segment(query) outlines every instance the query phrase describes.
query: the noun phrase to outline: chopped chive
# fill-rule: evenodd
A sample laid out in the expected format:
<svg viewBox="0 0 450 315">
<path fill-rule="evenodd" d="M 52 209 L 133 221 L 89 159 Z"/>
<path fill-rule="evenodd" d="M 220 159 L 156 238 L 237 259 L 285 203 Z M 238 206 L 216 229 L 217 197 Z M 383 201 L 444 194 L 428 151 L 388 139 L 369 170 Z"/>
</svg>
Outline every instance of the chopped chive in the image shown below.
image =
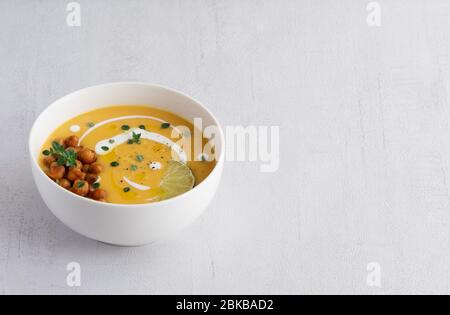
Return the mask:
<svg viewBox="0 0 450 315">
<path fill-rule="evenodd" d="M 46 156 L 50 155 L 51 152 L 49 150 L 45 150 L 41 153 Z"/>
<path fill-rule="evenodd" d="M 144 156 L 139 154 L 137 156 L 136 154 L 136 159 L 138 162 L 142 162 L 144 160 Z"/>
<path fill-rule="evenodd" d="M 101 149 L 104 151 L 108 151 L 109 149 L 110 148 L 106 146 L 102 146 Z"/>
<path fill-rule="evenodd" d="M 203 155 L 202 154 L 201 159 L 204 163 L 206 160 L 206 159 L 205 155 Z"/>
<path fill-rule="evenodd" d="M 117 161 L 114 161 L 109 164 L 113 167 L 115 167 L 119 166 L 119 163 Z"/>
<path fill-rule="evenodd" d="M 85 184 L 85 182 L 83 181 L 78 181 L 76 186 L 78 187 L 76 188 L 82 188 Z"/>
<path fill-rule="evenodd" d="M 134 143 L 140 144 L 140 140 L 141 136 L 140 132 L 139 134 L 137 134 L 134 132 L 132 132 L 132 139 L 131 139 L 133 142 Z"/>
<path fill-rule="evenodd" d="M 139 125 L 139 128 L 145 130 L 146 129 L 145 125 Z"/>
<path fill-rule="evenodd" d="M 124 188 L 123 189 L 124 192 L 129 192 L 130 190 L 130 188 L 128 187 L 126 187 Z"/>
<path fill-rule="evenodd" d="M 93 183 L 92 187 L 95 189 L 98 189 L 100 187 L 100 183 L 98 182 L 94 182 L 96 183 Z"/>
<path fill-rule="evenodd" d="M 127 144 L 132 144 L 135 142 L 131 139 L 129 139 L 128 141 L 127 139 Z"/>
<path fill-rule="evenodd" d="M 128 125 L 122 125 L 121 128 L 122 130 L 126 130 L 125 131 L 130 129 L 130 126 Z"/>
<path fill-rule="evenodd" d="M 131 165 L 130 168 L 131 171 L 136 171 L 138 168 L 139 167 L 135 165 Z"/>
<path fill-rule="evenodd" d="M 170 123 L 162 123 L 161 126 L 162 129 L 166 129 L 170 127 Z"/>
<path fill-rule="evenodd" d="M 87 125 L 90 129 L 92 127 L 95 126 L 95 123 L 92 122 L 88 122 Z"/>
<path fill-rule="evenodd" d="M 109 139 L 108 143 L 109 142 L 111 144 L 112 144 L 116 141 L 113 139 Z"/>
</svg>

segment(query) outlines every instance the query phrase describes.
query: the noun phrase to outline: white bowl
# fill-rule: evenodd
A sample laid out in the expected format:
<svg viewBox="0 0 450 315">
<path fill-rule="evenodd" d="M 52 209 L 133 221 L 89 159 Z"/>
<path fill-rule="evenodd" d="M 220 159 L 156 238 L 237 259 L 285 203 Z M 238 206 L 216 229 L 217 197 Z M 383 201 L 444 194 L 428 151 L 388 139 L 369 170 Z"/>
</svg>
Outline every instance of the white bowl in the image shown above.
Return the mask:
<svg viewBox="0 0 450 315">
<path fill-rule="evenodd" d="M 124 246 L 135 246 L 147 244 L 190 225 L 205 210 L 212 199 L 217 189 L 223 169 L 224 141 L 223 131 L 214 116 L 202 105 L 192 98 L 181 93 L 164 87 L 141 83 L 112 83 L 87 88 L 72 93 L 56 101 L 43 111 L 35 122 L 31 130 L 29 140 L 29 149 L 33 176 L 38 189 L 45 203 L 55 216 L 71 229 L 85 236 L 102 242 Z M 148 105 L 169 111 L 191 121 L 198 116 L 202 118 L 204 127 L 211 125 L 217 126 L 220 134 L 215 140 L 216 147 L 217 163 L 210 175 L 201 183 L 191 190 L 177 197 L 160 202 L 145 204 L 115 204 L 99 202 L 73 194 L 59 186 L 46 175 L 38 164 L 41 147 L 45 141 L 56 128 L 69 119 L 88 111 L 98 108 L 123 104 L 138 105 Z"/>
</svg>

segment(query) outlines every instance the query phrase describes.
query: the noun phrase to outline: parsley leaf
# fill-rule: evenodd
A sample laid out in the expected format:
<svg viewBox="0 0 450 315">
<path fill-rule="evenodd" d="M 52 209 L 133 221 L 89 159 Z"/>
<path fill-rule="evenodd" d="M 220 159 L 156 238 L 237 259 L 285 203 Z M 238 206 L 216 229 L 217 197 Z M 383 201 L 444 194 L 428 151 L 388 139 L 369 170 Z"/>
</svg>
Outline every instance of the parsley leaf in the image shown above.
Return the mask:
<svg viewBox="0 0 450 315">
<path fill-rule="evenodd" d="M 68 149 L 65 149 L 62 145 L 55 141 L 52 144 L 52 148 L 49 150 L 52 155 L 55 156 L 58 165 L 69 167 L 77 165 L 76 164 L 77 154 L 72 148 Z"/>
</svg>

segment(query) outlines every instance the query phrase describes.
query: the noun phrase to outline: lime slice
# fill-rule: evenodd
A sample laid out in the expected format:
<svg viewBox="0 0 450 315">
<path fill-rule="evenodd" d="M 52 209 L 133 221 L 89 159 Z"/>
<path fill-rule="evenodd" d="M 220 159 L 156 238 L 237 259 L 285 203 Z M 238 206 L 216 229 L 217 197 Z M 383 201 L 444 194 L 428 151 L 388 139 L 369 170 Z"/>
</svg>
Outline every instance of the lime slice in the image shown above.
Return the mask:
<svg viewBox="0 0 450 315">
<path fill-rule="evenodd" d="M 164 176 L 161 181 L 160 187 L 161 187 L 164 193 L 161 199 L 166 199 L 174 197 L 184 193 L 192 189 L 195 182 L 195 178 L 190 168 L 185 164 L 181 162 L 172 160 L 168 162 L 168 168 Z"/>
</svg>

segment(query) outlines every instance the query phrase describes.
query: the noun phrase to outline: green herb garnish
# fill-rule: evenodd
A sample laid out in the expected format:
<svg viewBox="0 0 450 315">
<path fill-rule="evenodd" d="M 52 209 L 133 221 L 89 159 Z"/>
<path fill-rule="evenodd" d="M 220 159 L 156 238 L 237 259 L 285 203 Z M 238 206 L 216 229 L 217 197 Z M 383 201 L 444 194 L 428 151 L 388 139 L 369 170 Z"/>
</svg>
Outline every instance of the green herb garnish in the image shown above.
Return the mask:
<svg viewBox="0 0 450 315">
<path fill-rule="evenodd" d="M 170 127 L 170 123 L 162 123 L 161 126 L 162 129 L 166 129 Z"/>
<path fill-rule="evenodd" d="M 141 134 L 139 133 L 132 132 L 132 139 L 130 139 L 134 142 L 133 143 L 139 144 L 140 142 Z"/>
<path fill-rule="evenodd" d="M 138 168 L 138 166 L 136 165 L 131 165 L 130 168 L 131 171 L 136 171 Z"/>
<path fill-rule="evenodd" d="M 48 150 L 45 150 L 41 153 L 46 156 L 47 156 L 51 154 L 52 153 Z"/>
<path fill-rule="evenodd" d="M 128 125 L 122 125 L 121 128 L 122 130 L 126 131 L 130 129 L 130 126 Z"/>
<path fill-rule="evenodd" d="M 128 187 L 126 187 L 124 188 L 123 189 L 124 192 L 129 192 L 130 190 L 130 188 Z"/>
<path fill-rule="evenodd" d="M 110 148 L 106 146 L 102 146 L 101 149 L 104 151 L 108 151 L 109 149 Z"/>
<path fill-rule="evenodd" d="M 137 156 L 136 154 L 136 159 L 138 162 L 142 162 L 144 160 L 144 156 L 139 154 Z"/>
<path fill-rule="evenodd" d="M 76 186 L 78 187 L 76 188 L 82 188 L 85 184 L 85 182 L 83 181 L 78 181 Z"/>
<path fill-rule="evenodd" d="M 92 122 L 88 122 L 87 125 L 90 129 L 92 127 L 95 126 L 95 123 Z"/>
<path fill-rule="evenodd" d="M 112 144 L 116 141 L 114 139 L 110 139 L 107 141 L 111 144 Z"/>
<path fill-rule="evenodd" d="M 58 165 L 70 167 L 76 165 L 77 153 L 72 149 L 65 149 L 62 145 L 55 141 L 52 144 L 52 148 L 43 152 L 48 151 L 48 155 L 53 155 L 56 159 L 56 163 L 57 161 Z"/>
<path fill-rule="evenodd" d="M 204 163 L 206 160 L 205 154 L 204 156 L 202 153 L 201 159 Z"/>
<path fill-rule="evenodd" d="M 95 189 L 98 189 L 100 187 L 100 183 L 98 182 L 94 182 L 96 183 L 93 183 L 92 187 Z"/>
<path fill-rule="evenodd" d="M 113 167 L 115 167 L 119 166 L 119 163 L 117 161 L 114 161 L 109 164 Z"/>
<path fill-rule="evenodd" d="M 145 125 L 139 125 L 139 128 L 143 130 L 147 129 L 146 128 Z"/>
<path fill-rule="evenodd" d="M 134 143 L 132 139 L 128 139 L 127 142 L 127 144 L 133 144 Z"/>
</svg>

